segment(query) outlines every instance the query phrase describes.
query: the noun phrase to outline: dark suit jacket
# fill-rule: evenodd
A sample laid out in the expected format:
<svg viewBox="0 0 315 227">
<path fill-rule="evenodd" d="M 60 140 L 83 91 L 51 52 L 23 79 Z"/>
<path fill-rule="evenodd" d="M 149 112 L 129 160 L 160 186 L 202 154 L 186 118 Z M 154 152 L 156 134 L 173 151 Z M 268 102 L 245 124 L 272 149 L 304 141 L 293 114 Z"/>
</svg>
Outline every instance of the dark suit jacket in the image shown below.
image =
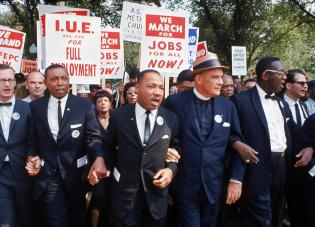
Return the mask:
<svg viewBox="0 0 315 227">
<path fill-rule="evenodd" d="M 220 96 L 214 98 L 213 111 L 213 117 L 218 120 L 209 119 L 213 121 L 213 128 L 206 142 L 202 143 L 199 125 L 196 113 L 193 90 L 189 90 L 168 97 L 165 101 L 164 106 L 177 114 L 179 118 L 181 126 L 179 136 L 182 148 L 181 153 L 181 159 L 178 167 L 178 172 L 174 183 L 175 195 L 177 199 L 196 199 L 200 189 L 203 185 L 209 202 L 213 204 L 218 202 L 223 189 L 224 173 L 224 166 L 227 156 L 226 147 L 230 144 L 242 138 L 240 130 L 239 122 L 235 108 L 232 102 Z M 233 159 L 231 163 L 229 178 L 242 181 L 244 170 L 244 164 L 238 155 L 233 155 Z"/>
<path fill-rule="evenodd" d="M 249 199 L 253 199 L 256 203 L 258 198 L 261 200 L 268 201 L 270 200 L 270 187 L 271 177 L 270 163 L 271 157 L 270 138 L 268 130 L 267 122 L 256 86 L 254 88 L 239 94 L 233 97 L 232 101 L 234 101 L 240 120 L 242 133 L 246 143 L 258 152 L 259 163 L 255 165 L 248 165 L 246 168 L 243 187 L 243 191 L 242 195 L 246 196 Z M 285 102 L 279 98 L 277 98 L 278 103 L 284 119 L 284 124 L 287 141 L 287 145 L 286 156 L 289 161 L 291 153 L 291 138 L 287 122 L 289 119 L 288 115 L 285 111 Z"/>
<path fill-rule="evenodd" d="M 95 113 L 91 105 L 88 101 L 73 95 L 69 94 L 63 116 L 60 129 L 58 134 L 57 143 L 54 139 L 51 133 L 47 117 L 47 113 L 49 96 L 42 97 L 30 103 L 31 112 L 34 120 L 33 129 L 32 143 L 35 153 L 34 155 L 38 155 L 43 159 L 44 164 L 40 172 L 36 177 L 34 189 L 34 197 L 38 199 L 45 190 L 50 179 L 59 171 L 69 194 L 75 196 L 79 193 L 82 193 L 78 189 L 82 188 L 82 182 L 84 166 L 77 168 L 77 160 L 87 155 L 87 149 L 93 158 L 97 156 L 103 157 L 104 156 L 100 139 L 100 132 L 96 120 Z M 76 138 L 71 135 L 76 129 L 80 135 Z"/>
<path fill-rule="evenodd" d="M 120 219 L 124 219 L 133 205 L 133 200 L 140 184 L 148 190 L 145 194 L 148 206 L 152 215 L 156 219 L 165 218 L 167 209 L 168 197 L 168 189 L 159 189 L 152 184 L 154 175 L 161 169 L 166 167 L 171 168 L 174 174 L 178 166 L 174 163 L 169 163 L 165 164 L 167 149 L 172 146 L 179 149 L 176 137 L 178 130 L 178 118 L 172 113 L 163 108 L 158 108 L 157 119 L 162 117 L 164 119 L 162 125 L 156 122 L 153 130 L 146 147 L 143 146 L 138 132 L 135 114 L 135 104 L 129 104 L 114 110 L 111 114 L 108 129 L 108 136 L 104 145 L 106 152 L 115 152 L 115 166 L 120 174 L 119 182 L 113 178 L 113 184 L 111 189 L 112 193 L 112 211 L 115 218 Z"/>
<path fill-rule="evenodd" d="M 9 154 L 10 163 L 13 174 L 18 184 L 18 187 L 23 190 L 31 190 L 31 179 L 28 175 L 25 169 L 26 161 L 27 156 L 33 153 L 32 148 L 30 143 L 31 131 L 30 129 L 31 125 L 31 116 L 28 103 L 20 100 L 16 99 L 13 111 L 13 113 L 19 113 L 19 118 L 17 119 L 11 118 L 10 128 L 8 142 L 5 140 L 2 129 L 2 127 L 0 124 L 0 171 L 3 164 L 5 160 L 6 155 Z"/>
</svg>

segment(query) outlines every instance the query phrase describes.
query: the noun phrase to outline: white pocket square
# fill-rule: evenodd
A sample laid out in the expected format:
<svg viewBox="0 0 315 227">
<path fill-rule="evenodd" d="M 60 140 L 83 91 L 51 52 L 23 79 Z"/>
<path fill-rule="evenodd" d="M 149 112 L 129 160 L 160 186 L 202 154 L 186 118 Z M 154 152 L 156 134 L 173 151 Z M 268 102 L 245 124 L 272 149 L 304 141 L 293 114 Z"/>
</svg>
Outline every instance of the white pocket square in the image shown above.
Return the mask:
<svg viewBox="0 0 315 227">
<path fill-rule="evenodd" d="M 223 127 L 230 127 L 230 123 L 226 122 L 224 122 L 223 125 Z"/>
<path fill-rule="evenodd" d="M 161 138 L 164 139 L 168 139 L 170 137 L 167 135 L 165 135 Z"/>
<path fill-rule="evenodd" d="M 291 118 L 286 118 L 286 124 L 290 119 Z"/>
<path fill-rule="evenodd" d="M 71 127 L 69 128 L 74 129 L 82 126 L 82 124 L 74 124 L 69 126 Z"/>
</svg>

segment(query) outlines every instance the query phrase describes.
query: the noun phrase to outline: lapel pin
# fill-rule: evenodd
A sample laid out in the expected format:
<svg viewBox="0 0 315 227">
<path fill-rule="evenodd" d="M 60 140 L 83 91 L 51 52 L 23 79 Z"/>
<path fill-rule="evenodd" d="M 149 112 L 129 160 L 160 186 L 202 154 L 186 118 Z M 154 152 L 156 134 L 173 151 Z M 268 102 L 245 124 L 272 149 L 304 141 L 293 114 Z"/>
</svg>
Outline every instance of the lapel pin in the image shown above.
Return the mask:
<svg viewBox="0 0 315 227">
<path fill-rule="evenodd" d="M 67 108 L 67 111 L 70 111 L 70 108 Z"/>
<path fill-rule="evenodd" d="M 162 126 L 164 122 L 164 119 L 160 116 L 158 116 L 156 120 L 158 125 Z"/>
<path fill-rule="evenodd" d="M 131 118 L 132 122 L 134 119 L 135 118 Z"/>
<path fill-rule="evenodd" d="M 12 115 L 12 118 L 15 120 L 19 120 L 20 118 L 20 114 L 16 112 L 15 111 Z"/>
<path fill-rule="evenodd" d="M 215 115 L 214 119 L 216 123 L 221 123 L 222 121 L 222 117 L 219 115 Z"/>
<path fill-rule="evenodd" d="M 78 138 L 80 136 L 80 132 L 78 130 L 74 130 L 71 135 L 73 138 Z"/>
</svg>

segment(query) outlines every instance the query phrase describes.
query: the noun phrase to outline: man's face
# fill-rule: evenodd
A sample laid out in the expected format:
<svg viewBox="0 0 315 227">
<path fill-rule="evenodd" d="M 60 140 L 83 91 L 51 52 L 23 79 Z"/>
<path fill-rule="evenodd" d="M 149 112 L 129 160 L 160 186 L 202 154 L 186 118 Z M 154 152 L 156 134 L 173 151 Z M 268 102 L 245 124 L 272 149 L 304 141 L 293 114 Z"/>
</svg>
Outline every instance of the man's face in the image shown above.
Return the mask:
<svg viewBox="0 0 315 227">
<path fill-rule="evenodd" d="M 292 83 L 287 83 L 286 86 L 287 90 L 293 98 L 298 99 L 305 96 L 308 87 L 307 86 L 307 82 L 306 78 L 303 74 L 297 73 L 296 73 L 294 77 L 294 82 Z"/>
<path fill-rule="evenodd" d="M 242 91 L 245 91 L 251 89 L 251 88 L 256 86 L 256 82 L 252 81 L 248 81 L 248 82 L 245 83 L 247 84 L 244 84 Z"/>
<path fill-rule="evenodd" d="M 233 83 L 233 79 L 230 77 L 225 76 L 224 78 L 223 76 L 223 84 L 221 90 L 221 95 L 227 98 L 228 98 L 234 95 L 234 90 L 235 88 Z"/>
<path fill-rule="evenodd" d="M 10 100 L 13 97 L 14 93 L 14 88 L 16 84 L 16 82 L 13 70 L 11 69 L 3 69 L 5 70 L 0 70 L 0 99 L 2 102 L 6 102 Z"/>
<path fill-rule="evenodd" d="M 152 110 L 157 109 L 160 105 L 162 101 L 164 92 L 164 86 L 162 78 L 159 74 L 152 72 L 147 72 L 141 80 L 137 82 L 136 87 L 137 92 L 138 90 L 137 102 L 144 108 L 148 110 Z"/>
<path fill-rule="evenodd" d="M 211 69 L 196 75 L 195 78 L 195 86 L 198 92 L 204 96 L 207 97 L 211 97 L 218 96 L 220 95 L 220 91 L 223 84 L 223 77 L 224 73 L 222 69 L 218 68 L 219 69 Z"/>
<path fill-rule="evenodd" d="M 181 83 L 177 84 L 177 92 L 180 92 L 191 89 L 194 87 L 194 82 L 192 81 L 182 81 Z"/>
<path fill-rule="evenodd" d="M 43 96 L 44 92 L 46 88 L 44 82 L 44 78 L 42 74 L 38 72 L 33 72 L 28 75 L 26 85 L 26 89 L 28 89 L 31 96 L 34 97 L 38 97 Z"/>
<path fill-rule="evenodd" d="M 264 72 L 268 73 L 268 85 L 270 89 L 270 91 L 276 93 L 281 91 L 284 87 L 286 76 L 284 73 L 284 69 L 282 63 L 279 61 L 275 61 L 273 62 L 272 63 L 270 69 L 269 69 Z"/>
<path fill-rule="evenodd" d="M 231 80 L 233 80 L 234 88 L 238 91 L 242 90 L 241 89 L 241 82 L 240 78 L 236 77 Z"/>
<path fill-rule="evenodd" d="M 60 99 L 67 95 L 69 88 L 69 76 L 67 72 L 64 68 L 54 68 L 50 70 L 47 73 L 45 81 L 45 84 L 51 95 L 58 99 Z"/>
</svg>

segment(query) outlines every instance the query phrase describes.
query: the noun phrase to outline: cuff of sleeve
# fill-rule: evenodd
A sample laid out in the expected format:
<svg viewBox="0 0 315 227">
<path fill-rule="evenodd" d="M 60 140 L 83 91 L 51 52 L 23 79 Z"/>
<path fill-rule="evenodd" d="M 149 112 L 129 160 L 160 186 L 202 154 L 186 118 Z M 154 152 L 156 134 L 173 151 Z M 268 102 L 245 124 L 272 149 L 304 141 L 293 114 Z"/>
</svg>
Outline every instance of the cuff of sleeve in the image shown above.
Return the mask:
<svg viewBox="0 0 315 227">
<path fill-rule="evenodd" d="M 242 182 L 238 180 L 232 179 L 230 179 L 229 182 L 238 183 L 238 184 L 242 184 Z"/>
</svg>

